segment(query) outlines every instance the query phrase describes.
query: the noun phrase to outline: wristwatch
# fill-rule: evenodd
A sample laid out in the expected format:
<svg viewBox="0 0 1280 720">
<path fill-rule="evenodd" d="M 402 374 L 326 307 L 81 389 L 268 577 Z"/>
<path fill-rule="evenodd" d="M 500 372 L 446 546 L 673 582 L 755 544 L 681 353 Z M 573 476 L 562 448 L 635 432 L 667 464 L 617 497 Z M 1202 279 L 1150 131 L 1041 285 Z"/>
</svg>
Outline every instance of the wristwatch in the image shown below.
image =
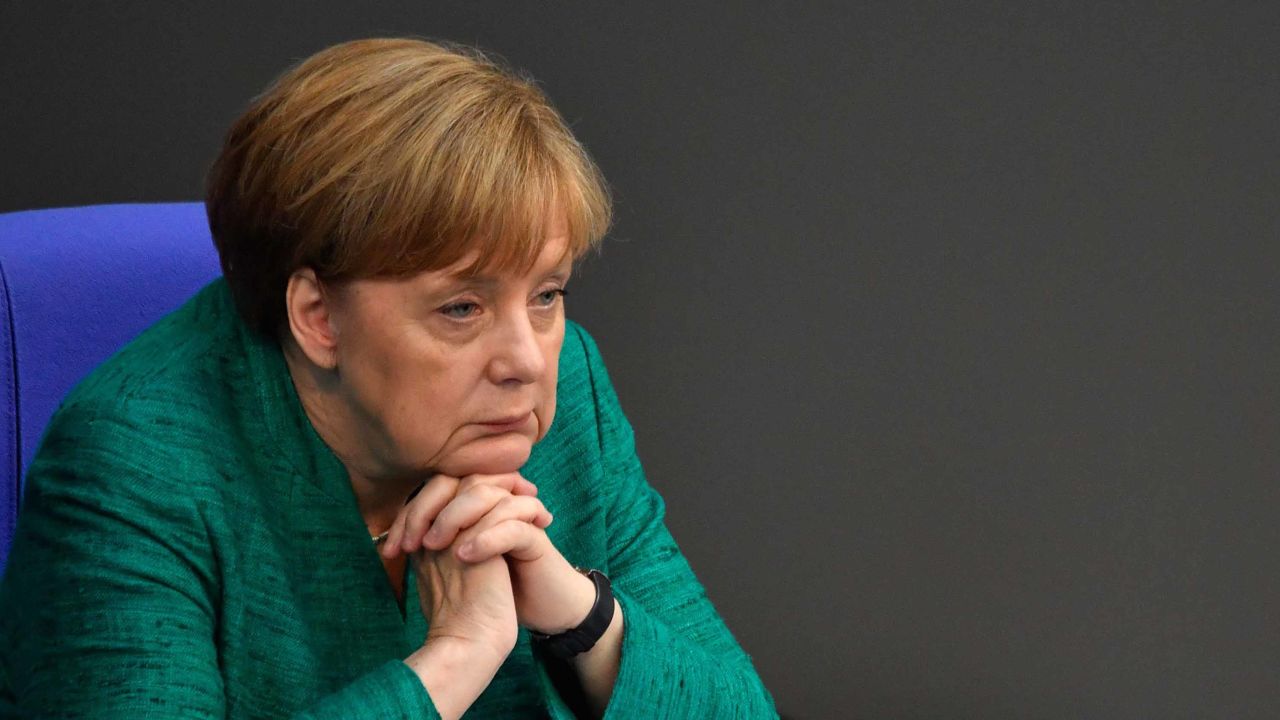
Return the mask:
<svg viewBox="0 0 1280 720">
<path fill-rule="evenodd" d="M 613 618 L 615 607 L 610 581 L 605 575 L 596 569 L 585 570 L 577 569 L 592 580 L 596 591 L 595 600 L 591 609 L 584 620 L 576 627 L 554 635 L 531 632 L 535 645 L 542 650 L 558 658 L 567 660 L 592 648 L 608 628 Z"/>
</svg>

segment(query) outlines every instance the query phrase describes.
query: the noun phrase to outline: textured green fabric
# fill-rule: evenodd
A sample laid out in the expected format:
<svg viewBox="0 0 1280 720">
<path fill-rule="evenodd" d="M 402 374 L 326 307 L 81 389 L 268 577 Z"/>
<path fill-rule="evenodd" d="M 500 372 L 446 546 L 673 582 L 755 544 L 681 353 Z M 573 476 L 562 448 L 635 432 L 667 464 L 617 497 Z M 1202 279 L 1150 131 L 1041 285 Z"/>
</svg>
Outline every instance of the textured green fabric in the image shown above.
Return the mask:
<svg viewBox="0 0 1280 720">
<path fill-rule="evenodd" d="M 402 613 L 369 538 L 342 465 L 316 434 L 301 409 L 278 347 L 249 333 L 236 316 L 225 283 L 218 280 L 133 342 L 76 388 L 55 416 L 29 472 L 26 494 L 0 594 L 0 716 L 127 718 L 429 718 L 438 716 L 417 677 L 400 661 L 421 645 L 426 629 L 410 579 Z M 608 717 L 777 717 L 770 698 L 744 653 L 719 618 L 663 524 L 663 502 L 644 479 L 630 432 L 593 341 L 582 329 L 570 322 L 562 350 L 556 420 L 523 470 L 556 520 L 547 533 L 571 563 L 601 569 L 611 577 L 625 617 L 621 667 Z M 515 650 L 466 717 L 570 717 L 522 629 Z"/>
</svg>

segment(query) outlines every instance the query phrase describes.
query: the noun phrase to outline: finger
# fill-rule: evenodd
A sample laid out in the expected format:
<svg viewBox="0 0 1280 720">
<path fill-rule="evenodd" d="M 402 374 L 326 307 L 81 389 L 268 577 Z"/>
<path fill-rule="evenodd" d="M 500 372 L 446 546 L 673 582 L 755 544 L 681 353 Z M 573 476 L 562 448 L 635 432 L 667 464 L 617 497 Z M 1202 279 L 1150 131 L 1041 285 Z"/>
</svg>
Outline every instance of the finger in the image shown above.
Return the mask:
<svg viewBox="0 0 1280 720">
<path fill-rule="evenodd" d="M 432 477 L 410 502 L 400 511 L 387 539 L 383 544 L 382 553 L 384 557 L 390 558 L 399 553 L 408 553 L 417 550 L 422 545 L 422 537 L 436 516 L 455 496 L 459 483 L 458 479 L 445 475 L 437 475 Z"/>
<path fill-rule="evenodd" d="M 477 485 L 492 485 L 502 488 L 515 495 L 523 495 L 536 496 L 538 490 L 536 485 L 517 473 L 505 473 L 492 475 L 477 474 L 464 477 L 458 492 L 462 492 Z"/>
<path fill-rule="evenodd" d="M 403 521 L 399 534 L 395 538 L 388 536 L 387 545 L 393 555 L 397 552 L 413 552 L 422 546 L 422 538 L 441 509 L 451 501 L 458 490 L 458 479 L 444 475 L 434 475 L 401 510 Z"/>
<path fill-rule="evenodd" d="M 423 547 L 435 550 L 442 549 L 454 543 L 461 533 L 469 529 L 484 529 L 507 519 L 515 519 L 532 524 L 540 529 L 546 528 L 553 520 L 552 515 L 537 498 L 528 496 L 515 496 L 490 486 L 477 486 L 465 495 L 461 494 L 440 513 L 423 540 Z"/>
<path fill-rule="evenodd" d="M 403 536 L 405 525 L 409 511 L 409 506 L 404 506 L 399 510 L 391 528 L 389 528 L 387 537 L 380 545 L 378 549 L 379 553 L 385 558 L 389 559 L 401 552 L 400 545 L 400 540 Z"/>
<path fill-rule="evenodd" d="M 509 521 L 522 522 L 541 532 L 551 521 L 551 513 L 535 498 L 510 496 L 498 504 L 474 524 L 459 531 L 451 543 L 454 549 L 469 542 L 489 529 Z"/>
<path fill-rule="evenodd" d="M 536 496 L 538 492 L 538 487 L 532 482 L 522 476 L 518 476 L 518 480 L 512 490 L 512 494 L 519 495 Z"/>
<path fill-rule="evenodd" d="M 515 519 L 509 519 L 496 524 L 468 538 L 456 548 L 455 553 L 459 559 L 469 563 L 478 563 L 497 556 L 506 555 L 517 560 L 526 561 L 538 560 L 545 551 L 547 540 L 545 533 L 529 523 Z"/>
<path fill-rule="evenodd" d="M 498 505 L 504 499 L 513 497 L 509 491 L 493 485 L 478 484 L 466 490 L 462 490 L 436 515 L 422 540 L 422 546 L 434 550 L 442 549 L 452 543 L 458 532 L 472 525 Z"/>
<path fill-rule="evenodd" d="M 404 531 L 404 526 L 409 511 L 407 506 L 425 487 L 427 483 L 425 483 L 414 490 L 406 500 L 404 506 L 401 507 L 387 532 L 387 536 L 378 549 L 379 553 L 389 559 L 399 552 L 399 543 Z"/>
<path fill-rule="evenodd" d="M 529 523 L 540 529 L 547 527 L 551 523 L 552 515 L 538 499 L 530 497 L 509 495 L 498 503 L 487 513 L 459 532 L 453 543 L 457 544 L 467 536 L 472 536 L 504 521 L 513 519 Z"/>
</svg>

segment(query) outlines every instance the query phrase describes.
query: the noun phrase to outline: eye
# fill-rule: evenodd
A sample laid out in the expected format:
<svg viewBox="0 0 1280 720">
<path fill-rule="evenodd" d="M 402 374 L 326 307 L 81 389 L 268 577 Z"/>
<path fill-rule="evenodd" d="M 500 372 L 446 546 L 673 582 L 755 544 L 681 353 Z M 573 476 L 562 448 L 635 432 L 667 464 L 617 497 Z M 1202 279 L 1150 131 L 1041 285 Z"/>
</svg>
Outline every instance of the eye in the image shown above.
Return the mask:
<svg viewBox="0 0 1280 720">
<path fill-rule="evenodd" d="M 479 309 L 479 304 L 472 302 L 460 302 L 447 305 L 439 309 L 440 313 L 449 318 L 459 320 L 465 319 L 471 316 Z"/>
<path fill-rule="evenodd" d="M 535 303 L 541 307 L 549 307 L 554 306 L 561 297 L 567 296 L 567 290 L 560 288 L 552 288 L 544 291 L 535 296 Z"/>
</svg>

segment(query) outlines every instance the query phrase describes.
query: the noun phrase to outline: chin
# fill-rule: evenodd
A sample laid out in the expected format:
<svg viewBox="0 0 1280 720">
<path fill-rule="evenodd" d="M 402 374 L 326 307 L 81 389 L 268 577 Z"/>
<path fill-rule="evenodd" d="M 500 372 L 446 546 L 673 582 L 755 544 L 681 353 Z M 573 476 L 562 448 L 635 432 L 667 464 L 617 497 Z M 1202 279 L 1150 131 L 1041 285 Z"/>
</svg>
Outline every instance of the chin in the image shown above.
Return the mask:
<svg viewBox="0 0 1280 720">
<path fill-rule="evenodd" d="M 527 437 L 513 433 L 476 439 L 451 454 L 437 465 L 437 471 L 449 476 L 460 477 L 475 474 L 500 474 L 518 471 L 528 460 L 532 451 L 532 441 Z"/>
</svg>

